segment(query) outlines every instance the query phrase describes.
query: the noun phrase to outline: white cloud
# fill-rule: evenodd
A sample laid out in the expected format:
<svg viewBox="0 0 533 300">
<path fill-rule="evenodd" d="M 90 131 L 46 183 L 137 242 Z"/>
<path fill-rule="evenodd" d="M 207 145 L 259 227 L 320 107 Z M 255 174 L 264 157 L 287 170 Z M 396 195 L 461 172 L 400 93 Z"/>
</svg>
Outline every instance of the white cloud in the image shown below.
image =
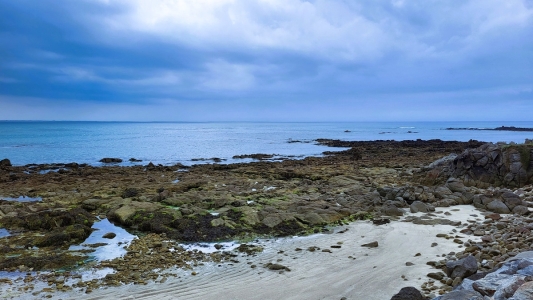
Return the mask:
<svg viewBox="0 0 533 300">
<path fill-rule="evenodd" d="M 106 25 L 108 38 L 120 34 L 135 34 L 141 33 L 177 43 L 204 49 L 230 49 L 245 51 L 261 49 L 283 50 L 334 61 L 366 62 L 376 60 L 391 51 L 403 51 L 403 55 L 437 55 L 442 52 L 459 51 L 472 41 L 480 39 L 494 31 L 511 27 L 531 25 L 533 9 L 521 0 L 475 0 L 455 2 L 431 1 L 420 2 L 393 0 L 350 2 L 326 0 L 307 1 L 299 0 L 198 0 L 194 1 L 184 0 L 121 0 L 122 4 L 128 7 L 122 14 L 105 17 L 103 21 Z"/>
</svg>

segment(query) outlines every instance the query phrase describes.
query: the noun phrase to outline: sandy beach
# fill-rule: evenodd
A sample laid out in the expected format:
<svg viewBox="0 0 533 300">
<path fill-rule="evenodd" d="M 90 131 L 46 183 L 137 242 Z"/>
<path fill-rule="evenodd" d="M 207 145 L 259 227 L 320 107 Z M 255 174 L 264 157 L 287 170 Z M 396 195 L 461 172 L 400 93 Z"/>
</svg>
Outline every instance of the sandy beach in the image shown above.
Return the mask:
<svg viewBox="0 0 533 300">
<path fill-rule="evenodd" d="M 236 258 L 240 263 L 215 265 L 209 264 L 195 268 L 196 276 L 191 275 L 190 271 L 176 270 L 179 278 L 170 278 L 164 283 L 150 283 L 146 285 L 127 285 L 119 287 L 103 288 L 94 291 L 90 294 L 72 293 L 57 293 L 53 299 L 254 299 L 355 299 L 388 299 L 405 286 L 419 286 L 428 280 L 427 273 L 437 271 L 426 263 L 452 251 L 460 251 L 459 245 L 451 240 L 436 237 L 437 233 L 454 234 L 452 230 L 458 228 L 448 225 L 417 225 L 410 222 L 393 222 L 378 226 L 369 221 L 358 221 L 349 225 L 337 227 L 331 234 L 320 234 L 304 237 L 297 237 L 266 240 L 258 242 L 265 250 L 255 256 L 242 255 Z M 436 212 L 450 212 L 446 219 L 464 222 L 483 219 L 479 211 L 472 206 L 463 205 L 446 208 L 437 208 Z M 272 271 L 262 266 L 270 262 L 287 266 L 291 271 Z M 380 245 L 376 248 L 367 248 L 360 245 L 376 241 Z M 320 247 L 313 252 L 308 251 L 308 247 Z M 464 241 L 474 237 L 462 235 Z M 321 251 L 328 248 L 332 253 Z M 330 248 L 336 245 L 342 248 Z M 439 244 L 432 248 L 432 243 Z M 407 261 L 414 265 L 407 266 Z"/>
</svg>

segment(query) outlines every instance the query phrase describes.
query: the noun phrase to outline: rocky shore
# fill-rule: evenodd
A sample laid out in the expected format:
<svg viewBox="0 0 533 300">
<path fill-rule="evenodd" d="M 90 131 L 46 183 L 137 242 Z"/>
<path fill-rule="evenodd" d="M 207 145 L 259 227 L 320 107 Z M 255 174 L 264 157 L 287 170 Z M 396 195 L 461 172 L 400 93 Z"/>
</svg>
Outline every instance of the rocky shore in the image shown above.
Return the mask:
<svg viewBox="0 0 533 300">
<path fill-rule="evenodd" d="M 257 154 L 246 156 L 257 161 L 240 164 L 206 164 L 189 167 L 181 165 L 167 166 L 151 164 L 131 167 L 108 166 L 98 167 L 73 163 L 65 164 L 12 166 L 8 159 L 0 161 L 0 215 L 0 228 L 5 228 L 10 235 L 0 238 L 0 270 L 21 276 L 1 279 L 5 284 L 13 286 L 13 295 L 24 293 L 37 297 L 49 297 L 58 292 L 79 291 L 89 293 L 102 286 L 117 286 L 132 283 L 140 285 L 165 281 L 176 274 L 165 270 L 172 268 L 187 270 L 194 276 L 194 268 L 206 264 L 234 264 L 238 255 L 254 256 L 263 249 L 254 242 L 257 238 L 302 235 L 325 232 L 357 220 L 373 220 L 376 224 L 401 221 L 430 226 L 442 225 L 453 226 L 455 231 L 439 234 L 438 238 L 453 241 L 460 251 L 452 251 L 428 263 L 435 269 L 419 288 L 422 297 L 434 297 L 458 289 L 452 293 L 474 293 L 496 299 L 530 299 L 514 297 L 515 291 L 525 291 L 532 277 L 524 259 L 519 261 L 512 279 L 490 275 L 521 253 L 532 250 L 530 210 L 533 206 L 533 144 L 500 145 L 477 142 L 447 142 L 438 140 L 350 142 L 334 140 L 317 140 L 331 147 L 346 147 L 350 150 L 326 152 L 324 156 L 274 162 L 262 161 L 271 154 Z M 90 257 L 93 250 L 70 250 L 71 246 L 81 244 L 93 231 L 93 222 L 106 218 L 139 237 L 124 246 L 127 254 L 113 260 L 96 261 Z M 435 214 L 435 208 L 471 205 L 484 212 L 468 223 L 453 221 L 445 214 Z M 213 254 L 185 249 L 184 242 L 217 242 L 237 239 L 245 245 L 234 251 L 225 251 L 221 243 Z M 108 274 L 99 279 L 83 280 L 79 269 L 106 269 Z M 473 283 L 485 279 L 510 282 L 514 284 Z M 287 272 L 284 265 L 273 263 L 264 267 Z M 382 299 L 390 299 L 391 295 L 383 295 Z"/>
</svg>

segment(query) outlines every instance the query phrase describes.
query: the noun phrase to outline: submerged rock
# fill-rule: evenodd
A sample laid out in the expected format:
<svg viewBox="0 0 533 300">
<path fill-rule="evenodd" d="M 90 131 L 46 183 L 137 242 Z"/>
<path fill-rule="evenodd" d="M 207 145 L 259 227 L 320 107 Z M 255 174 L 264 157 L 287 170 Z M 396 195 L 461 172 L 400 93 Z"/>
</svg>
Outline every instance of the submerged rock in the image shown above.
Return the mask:
<svg viewBox="0 0 533 300">
<path fill-rule="evenodd" d="M 102 159 L 98 161 L 104 163 L 121 163 L 123 160 L 119 158 L 102 158 Z"/>
</svg>

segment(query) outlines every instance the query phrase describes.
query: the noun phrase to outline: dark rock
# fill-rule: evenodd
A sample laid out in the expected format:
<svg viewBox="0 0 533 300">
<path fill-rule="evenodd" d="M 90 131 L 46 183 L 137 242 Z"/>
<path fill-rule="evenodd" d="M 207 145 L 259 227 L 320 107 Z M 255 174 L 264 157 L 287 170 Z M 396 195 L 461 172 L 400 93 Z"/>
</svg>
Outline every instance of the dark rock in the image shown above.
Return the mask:
<svg viewBox="0 0 533 300">
<path fill-rule="evenodd" d="M 414 287 L 404 287 L 396 294 L 392 296 L 391 300 L 425 300 L 425 298 L 421 293 L 419 290 Z"/>
<path fill-rule="evenodd" d="M 128 188 L 124 190 L 121 196 L 123 198 L 129 198 L 137 196 L 139 193 L 139 191 L 135 188 Z"/>
<path fill-rule="evenodd" d="M 445 274 L 442 272 L 431 272 L 433 273 L 428 273 L 427 276 L 431 278 L 436 280 L 440 280 L 444 278 Z"/>
<path fill-rule="evenodd" d="M 12 165 L 9 159 L 5 158 L 7 159 L 4 159 L 0 160 L 0 168 L 7 167 L 11 167 Z"/>
<path fill-rule="evenodd" d="M 143 161 L 135 158 L 130 158 L 129 161 L 132 162 L 141 162 Z"/>
<path fill-rule="evenodd" d="M 240 246 L 236 248 L 236 251 L 250 255 L 252 255 L 263 251 L 263 248 L 259 246 L 256 245 L 242 244 Z M 216 245 L 215 246 L 216 248 Z"/>
<path fill-rule="evenodd" d="M 268 263 L 264 266 L 270 270 L 274 270 L 276 271 L 280 270 L 291 271 L 288 267 L 284 266 L 285 265 L 270 263 Z"/>
<path fill-rule="evenodd" d="M 104 158 L 99 161 L 99 162 L 106 163 L 121 163 L 123 160 L 119 158 Z"/>
<path fill-rule="evenodd" d="M 385 218 L 381 218 L 379 219 L 372 219 L 373 224 L 378 226 L 381 225 L 387 224 L 390 223 L 390 219 Z"/>
<path fill-rule="evenodd" d="M 108 239 L 112 239 L 116 237 L 116 234 L 112 232 L 110 232 L 105 234 L 101 237 Z"/>
<path fill-rule="evenodd" d="M 462 259 L 455 261 L 448 261 L 446 264 L 446 272 L 449 278 L 454 278 L 458 277 L 461 278 L 465 278 L 476 273 L 478 268 L 477 262 L 474 256 L 470 255 Z"/>
<path fill-rule="evenodd" d="M 360 245 L 363 247 L 375 248 L 378 247 L 378 242 L 376 241 L 373 242 Z"/>
</svg>

